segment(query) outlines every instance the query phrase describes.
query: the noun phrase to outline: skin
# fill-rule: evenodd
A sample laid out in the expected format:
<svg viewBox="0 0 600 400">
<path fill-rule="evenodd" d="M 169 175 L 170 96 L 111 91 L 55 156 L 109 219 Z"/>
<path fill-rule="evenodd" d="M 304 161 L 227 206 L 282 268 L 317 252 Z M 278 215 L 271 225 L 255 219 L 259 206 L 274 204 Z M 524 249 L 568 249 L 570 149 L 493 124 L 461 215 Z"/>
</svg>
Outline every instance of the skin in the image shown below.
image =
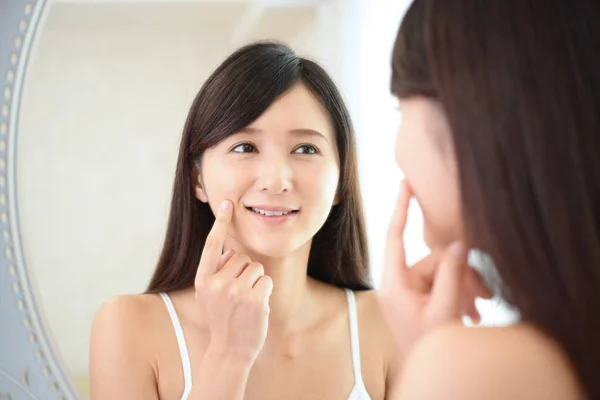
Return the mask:
<svg viewBox="0 0 600 400">
<path fill-rule="evenodd" d="M 421 97 L 402 99 L 403 123 L 397 136 L 396 159 L 405 176 L 394 217 L 390 224 L 386 254 L 385 279 L 380 295 L 382 306 L 402 352 L 408 355 L 398 389 L 389 397 L 395 400 L 422 399 L 459 399 L 464 400 L 493 399 L 579 399 L 583 398 L 576 376 L 561 348 L 543 333 L 524 323 L 502 328 L 468 328 L 459 323 L 468 279 L 472 272 L 468 267 L 456 165 L 452 147 L 452 135 L 442 108 L 434 100 Z M 406 222 L 409 201 L 413 196 L 418 200 L 425 216 L 426 239 L 433 253 L 412 268 L 406 266 L 402 239 Z"/>
<path fill-rule="evenodd" d="M 189 351 L 194 385 L 189 399 L 347 399 L 354 385 L 346 298 L 342 290 L 315 281 L 305 276 L 311 239 L 324 222 L 336 201 L 339 166 L 334 133 L 325 110 L 304 86 L 297 85 L 279 99 L 246 129 L 205 152 L 195 188 L 197 200 L 209 203 L 217 218 L 205 246 L 194 286 L 170 294 L 182 324 Z M 111 299 L 98 310 L 92 329 L 90 370 L 93 399 L 180 399 L 184 389 L 181 361 L 173 328 L 162 299 L 155 295 L 131 295 Z M 396 383 L 401 356 L 373 291 L 356 293 L 363 381 L 372 399 L 382 399 L 390 395 Z M 300 211 L 282 225 L 267 224 L 246 207 L 259 205 L 279 206 Z"/>
<path fill-rule="evenodd" d="M 417 97 L 401 101 L 402 121 L 397 135 L 395 149 L 396 161 L 405 175 L 413 195 L 417 200 L 422 210 L 424 223 L 424 240 L 432 251 L 442 250 L 456 240 L 463 237 L 463 230 L 457 170 L 448 123 L 439 104 L 423 97 Z"/>
</svg>

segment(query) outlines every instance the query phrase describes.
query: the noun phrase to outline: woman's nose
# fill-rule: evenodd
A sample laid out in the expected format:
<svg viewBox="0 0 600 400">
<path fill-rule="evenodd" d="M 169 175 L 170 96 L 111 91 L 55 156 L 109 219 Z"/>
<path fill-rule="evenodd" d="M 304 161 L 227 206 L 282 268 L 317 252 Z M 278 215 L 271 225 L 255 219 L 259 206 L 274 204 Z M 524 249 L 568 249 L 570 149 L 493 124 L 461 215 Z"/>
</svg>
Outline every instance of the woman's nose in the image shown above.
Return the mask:
<svg viewBox="0 0 600 400">
<path fill-rule="evenodd" d="M 287 191 L 291 188 L 292 182 L 292 170 L 286 158 L 285 157 L 264 157 L 258 169 L 257 184 L 259 190 L 271 194 L 279 194 Z"/>
</svg>

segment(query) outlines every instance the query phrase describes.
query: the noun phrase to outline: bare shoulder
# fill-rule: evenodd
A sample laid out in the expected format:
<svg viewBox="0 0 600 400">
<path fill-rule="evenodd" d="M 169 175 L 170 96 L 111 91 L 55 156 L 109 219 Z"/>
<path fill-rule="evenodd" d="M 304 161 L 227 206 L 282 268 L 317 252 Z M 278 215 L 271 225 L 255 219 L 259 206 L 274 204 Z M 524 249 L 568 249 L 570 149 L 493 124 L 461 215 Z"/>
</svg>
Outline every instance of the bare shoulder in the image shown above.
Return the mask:
<svg viewBox="0 0 600 400">
<path fill-rule="evenodd" d="M 565 354 L 555 342 L 539 331 L 528 325 L 520 325 L 498 328 L 468 328 L 459 324 L 441 327 L 425 336 L 416 346 L 409 356 L 405 365 L 399 392 L 394 396 L 394 400 L 422 398 L 441 399 L 520 399 L 574 400 L 582 398 L 577 379 Z"/>
<path fill-rule="evenodd" d="M 141 294 L 136 294 L 134 295 L 121 295 L 110 298 L 104 302 L 97 312 L 96 317 L 101 317 L 115 315 L 120 315 L 133 316 L 129 314 L 138 314 L 135 312 L 142 311 L 150 307 L 153 300 L 150 299 L 155 295 Z"/>
<path fill-rule="evenodd" d="M 378 335 L 383 337 L 391 342 L 395 342 L 390 330 L 388 327 L 381 307 L 379 298 L 375 290 L 366 290 L 364 291 L 359 291 L 355 292 L 355 296 L 357 305 L 357 311 L 359 315 L 359 322 L 361 325 L 370 326 L 370 329 L 377 331 Z"/>
<path fill-rule="evenodd" d="M 364 330 L 368 329 L 379 338 L 381 344 L 389 348 L 387 349 L 395 351 L 396 347 L 395 342 L 391 332 L 385 320 L 383 312 L 380 305 L 379 299 L 375 290 L 367 290 L 365 291 L 355 292 L 360 328 Z"/>
<path fill-rule="evenodd" d="M 383 314 L 377 294 L 375 290 L 368 290 L 366 291 L 360 291 L 355 293 L 361 338 L 361 343 L 366 342 L 378 345 L 378 351 L 382 354 L 384 366 L 386 393 L 386 399 L 398 383 L 401 367 L 404 357 L 399 351 L 390 329 L 389 329 Z"/>
<path fill-rule="evenodd" d="M 135 335 L 136 331 L 144 327 L 147 329 L 149 324 L 152 324 L 155 317 L 155 311 L 157 304 L 157 295 L 142 294 L 140 295 L 123 295 L 114 297 L 109 299 L 100 307 L 95 316 L 92 326 L 92 336 L 105 335 L 118 335 L 119 337 L 126 336 Z"/>
<path fill-rule="evenodd" d="M 357 309 L 361 318 L 370 322 L 375 323 L 378 329 L 386 329 L 385 321 L 381 307 L 375 290 L 366 290 L 362 291 L 354 291 L 357 305 Z"/>
<path fill-rule="evenodd" d="M 361 330 L 369 330 L 381 338 L 387 339 L 384 342 L 388 341 L 393 342 L 393 338 L 391 332 L 388 328 L 375 290 L 367 290 L 363 291 L 356 291 L 355 295 L 357 307 L 358 318 Z"/>
<path fill-rule="evenodd" d="M 116 296 L 107 300 L 99 309 L 96 314 L 92 325 L 91 340 L 92 351 L 96 349 L 104 349 L 122 346 L 126 347 L 129 354 L 136 353 L 139 357 L 147 349 L 146 345 L 153 341 L 153 333 L 164 319 L 166 314 L 163 303 L 159 296 L 154 294 L 140 294 L 138 295 L 126 295 Z"/>
<path fill-rule="evenodd" d="M 115 398 L 126 395 L 130 398 L 144 398 L 149 399 L 156 398 L 156 370 L 155 361 L 152 350 L 152 333 L 158 321 L 157 312 L 160 299 L 157 295 L 126 295 L 112 298 L 106 301 L 96 313 L 92 326 L 90 345 L 90 370 L 91 390 L 94 398 L 102 399 Z"/>
<path fill-rule="evenodd" d="M 368 335 L 372 335 L 384 348 L 387 353 L 396 360 L 399 356 L 396 344 L 390 329 L 389 329 L 380 305 L 379 299 L 375 290 L 368 290 L 355 292 L 355 296 L 357 305 L 357 310 L 361 334 L 364 330 Z"/>
</svg>

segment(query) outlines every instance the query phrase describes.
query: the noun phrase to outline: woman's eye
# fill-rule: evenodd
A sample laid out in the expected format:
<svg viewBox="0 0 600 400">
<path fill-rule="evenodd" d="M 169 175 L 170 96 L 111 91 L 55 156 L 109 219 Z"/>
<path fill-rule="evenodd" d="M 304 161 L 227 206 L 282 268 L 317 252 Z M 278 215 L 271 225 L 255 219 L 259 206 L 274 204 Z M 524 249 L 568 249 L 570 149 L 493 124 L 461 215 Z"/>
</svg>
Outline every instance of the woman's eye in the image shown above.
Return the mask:
<svg viewBox="0 0 600 400">
<path fill-rule="evenodd" d="M 230 151 L 241 153 L 248 153 L 255 152 L 256 150 L 255 146 L 249 143 L 242 143 L 232 148 L 232 150 Z"/>
<path fill-rule="evenodd" d="M 311 145 L 300 145 L 302 146 L 298 146 L 294 152 L 298 154 L 315 154 L 319 153 L 319 151 L 315 146 Z"/>
</svg>

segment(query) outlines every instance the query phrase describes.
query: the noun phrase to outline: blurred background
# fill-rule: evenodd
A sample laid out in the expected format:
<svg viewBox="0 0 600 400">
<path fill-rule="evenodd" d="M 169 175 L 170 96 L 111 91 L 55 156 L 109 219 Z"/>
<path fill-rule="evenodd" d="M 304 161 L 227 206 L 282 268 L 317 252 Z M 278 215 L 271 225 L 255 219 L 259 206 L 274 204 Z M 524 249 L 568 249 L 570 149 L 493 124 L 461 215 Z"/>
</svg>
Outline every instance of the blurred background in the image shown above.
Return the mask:
<svg viewBox="0 0 600 400">
<path fill-rule="evenodd" d="M 394 139 L 401 116 L 389 89 L 391 49 L 408 0 L 49 0 L 34 43 L 24 87 L 18 134 L 17 159 L 18 203 L 24 253 L 45 319 L 64 362 L 83 394 L 88 395 L 89 332 L 94 313 L 107 298 L 118 294 L 143 292 L 152 273 L 161 247 L 167 219 L 178 146 L 187 112 L 197 91 L 214 68 L 239 46 L 260 39 L 275 39 L 291 45 L 298 54 L 316 60 L 332 75 L 344 96 L 352 116 L 358 140 L 359 161 L 374 280 L 379 285 L 387 225 L 393 209 L 401 174 L 394 162 Z M 428 253 L 422 239 L 420 210 L 413 203 L 405 240 L 410 264 Z M 486 323 L 501 323 L 507 314 L 490 302 L 482 305 Z"/>
</svg>

